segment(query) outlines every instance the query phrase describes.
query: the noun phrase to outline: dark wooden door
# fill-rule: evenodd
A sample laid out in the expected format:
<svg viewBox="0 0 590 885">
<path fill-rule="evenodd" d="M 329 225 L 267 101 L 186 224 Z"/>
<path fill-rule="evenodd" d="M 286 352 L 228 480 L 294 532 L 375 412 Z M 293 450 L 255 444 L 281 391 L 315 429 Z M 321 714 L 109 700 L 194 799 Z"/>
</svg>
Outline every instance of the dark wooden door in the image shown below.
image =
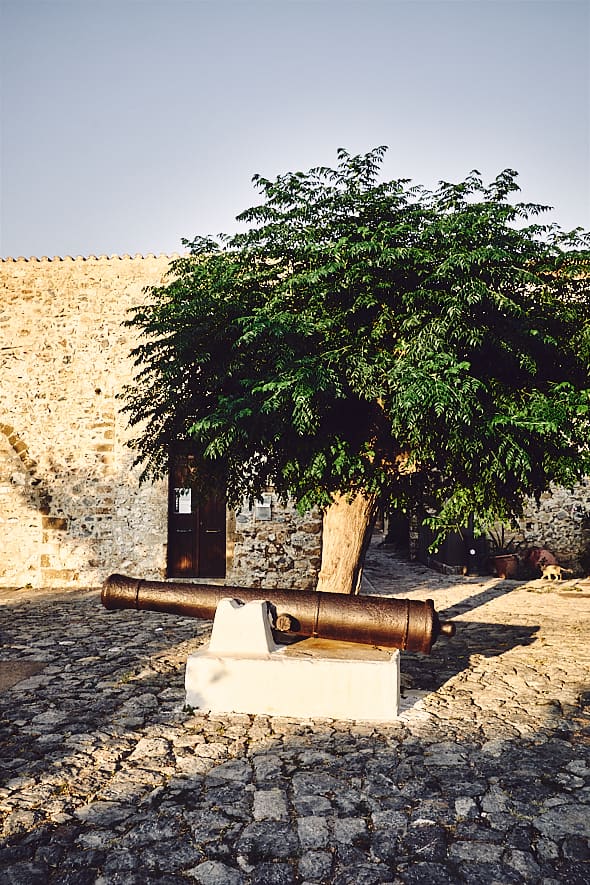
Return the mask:
<svg viewBox="0 0 590 885">
<path fill-rule="evenodd" d="M 210 497 L 199 504 L 198 509 L 198 568 L 200 577 L 225 577 L 226 563 L 226 511 L 225 500 L 217 496 Z"/>
<path fill-rule="evenodd" d="M 225 577 L 226 565 L 226 512 L 225 501 L 222 495 L 205 499 L 197 495 L 191 472 L 191 455 L 184 453 L 175 453 L 171 458 L 169 482 L 168 531 L 168 554 L 167 571 L 168 577 L 185 577 L 216 578 Z"/>
</svg>

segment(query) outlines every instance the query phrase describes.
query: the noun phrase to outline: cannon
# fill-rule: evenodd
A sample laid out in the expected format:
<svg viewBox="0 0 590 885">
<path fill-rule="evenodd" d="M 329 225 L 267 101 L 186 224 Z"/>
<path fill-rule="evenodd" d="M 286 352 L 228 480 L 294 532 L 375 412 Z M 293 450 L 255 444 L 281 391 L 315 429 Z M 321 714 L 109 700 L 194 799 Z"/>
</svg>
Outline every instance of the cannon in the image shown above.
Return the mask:
<svg viewBox="0 0 590 885">
<path fill-rule="evenodd" d="M 313 637 L 430 654 L 433 644 L 440 635 L 454 636 L 455 626 L 452 622 L 440 622 L 431 599 L 423 601 L 372 596 L 363 596 L 282 589 L 245 588 L 233 586 L 154 581 L 113 574 L 103 584 L 101 602 L 108 610 L 125 609 L 147 610 L 207 620 L 213 619 L 219 602 L 225 598 L 233 598 L 245 603 L 263 599 L 269 603 L 273 628 L 281 633 L 297 637 Z"/>
</svg>

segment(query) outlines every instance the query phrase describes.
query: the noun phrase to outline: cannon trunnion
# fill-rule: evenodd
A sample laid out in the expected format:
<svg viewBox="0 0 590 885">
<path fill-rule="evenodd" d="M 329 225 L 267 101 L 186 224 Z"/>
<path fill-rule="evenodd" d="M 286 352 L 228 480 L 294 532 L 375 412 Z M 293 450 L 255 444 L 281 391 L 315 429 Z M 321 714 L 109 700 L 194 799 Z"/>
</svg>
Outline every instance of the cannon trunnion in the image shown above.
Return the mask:
<svg viewBox="0 0 590 885">
<path fill-rule="evenodd" d="M 213 619 L 220 599 L 233 598 L 245 603 L 262 599 L 270 604 L 274 629 L 289 634 L 400 649 L 428 654 L 439 635 L 454 635 L 455 629 L 451 622 L 440 622 L 431 599 L 423 601 L 372 596 L 362 596 L 281 589 L 248 588 L 219 585 L 153 581 L 113 574 L 104 583 L 101 596 L 102 604 L 108 609 L 126 609 L 147 610 L 209 620 Z"/>
</svg>

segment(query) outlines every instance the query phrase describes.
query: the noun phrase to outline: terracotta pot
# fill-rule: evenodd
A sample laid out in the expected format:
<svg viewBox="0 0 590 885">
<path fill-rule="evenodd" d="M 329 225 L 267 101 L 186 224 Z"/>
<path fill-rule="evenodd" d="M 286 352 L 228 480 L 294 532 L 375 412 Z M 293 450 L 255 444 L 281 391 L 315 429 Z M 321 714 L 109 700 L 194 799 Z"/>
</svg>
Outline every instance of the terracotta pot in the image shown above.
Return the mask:
<svg viewBox="0 0 590 885">
<path fill-rule="evenodd" d="M 499 555 L 494 557 L 494 566 L 496 575 L 501 578 L 508 578 L 515 577 L 518 571 L 519 562 L 518 561 L 518 557 L 514 554 L 507 554 L 505 555 Z"/>
</svg>

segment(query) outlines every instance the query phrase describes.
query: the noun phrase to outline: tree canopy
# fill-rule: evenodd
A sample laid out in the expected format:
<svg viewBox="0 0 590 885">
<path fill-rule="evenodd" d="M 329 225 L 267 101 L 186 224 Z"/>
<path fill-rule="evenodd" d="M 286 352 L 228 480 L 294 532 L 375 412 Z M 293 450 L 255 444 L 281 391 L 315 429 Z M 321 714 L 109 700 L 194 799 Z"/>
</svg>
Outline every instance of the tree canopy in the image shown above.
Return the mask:
<svg viewBox="0 0 590 885">
<path fill-rule="evenodd" d="M 124 392 L 129 421 L 139 429 L 135 445 L 146 476 L 155 477 L 165 472 L 170 444 L 179 439 L 192 440 L 203 485 L 226 483 L 229 503 L 256 499 L 269 484 L 304 507 L 329 505 L 333 495 L 364 493 L 401 506 L 428 508 L 440 532 L 460 526 L 474 513 L 478 525 L 520 514 L 524 498 L 544 492 L 552 481 L 567 487 L 589 472 L 590 364 L 589 234 L 539 222 L 545 207 L 515 201 L 517 172 L 507 169 L 487 186 L 475 170 L 461 184 L 442 182 L 432 191 L 404 179 L 380 181 L 384 146 L 357 157 L 339 149 L 337 166 L 253 180 L 261 201 L 237 217 L 247 227 L 243 233 L 183 241 L 189 254 L 173 261 L 164 285 L 151 288 L 128 321 L 142 336 L 134 352 L 137 378 Z"/>
</svg>

